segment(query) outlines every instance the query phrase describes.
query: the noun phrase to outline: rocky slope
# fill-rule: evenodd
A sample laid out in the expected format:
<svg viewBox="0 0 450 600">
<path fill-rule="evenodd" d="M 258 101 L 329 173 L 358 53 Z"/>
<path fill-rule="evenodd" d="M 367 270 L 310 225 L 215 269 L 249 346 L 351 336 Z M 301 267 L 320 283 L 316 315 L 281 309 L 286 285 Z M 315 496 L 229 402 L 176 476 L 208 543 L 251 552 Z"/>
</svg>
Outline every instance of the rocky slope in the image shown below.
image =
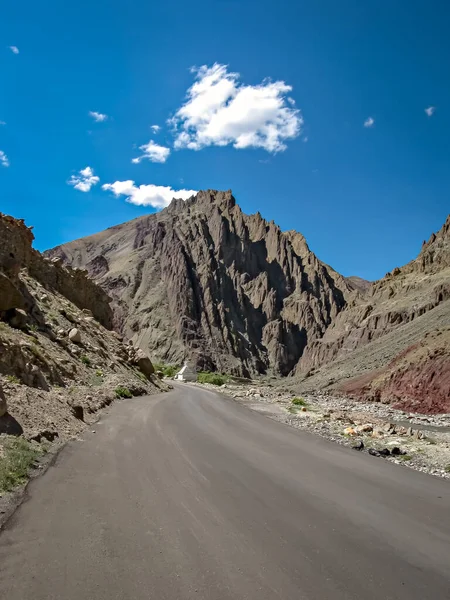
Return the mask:
<svg viewBox="0 0 450 600">
<path fill-rule="evenodd" d="M 372 284 L 366 291 L 363 297 L 359 296 L 348 303 L 345 310 L 340 313 L 321 339 L 309 344 L 296 370 L 302 372 L 343 357 L 354 350 L 427 313 L 450 299 L 450 215 L 438 234 L 433 234 L 428 242 L 424 242 L 421 252 L 417 258 L 401 268 L 396 268 L 382 279 Z"/>
<path fill-rule="evenodd" d="M 247 215 L 242 212 L 231 193 L 207 190 L 186 201 L 175 200 L 164 210 L 53 249 L 48 255 L 74 267 L 83 267 L 114 298 L 116 326 L 128 338 L 161 361 L 180 362 L 187 357 L 200 367 L 243 375 L 271 372 L 287 375 L 296 365 L 308 344 L 321 338 L 346 304 L 358 294 L 357 286 L 322 263 L 310 250 L 303 236 L 295 231 L 282 232 L 274 223 L 265 221 L 260 214 Z"/>
<path fill-rule="evenodd" d="M 337 317 L 321 339 L 308 346 L 297 367 L 295 383 L 300 389 L 307 390 L 330 387 L 361 398 L 394 403 L 401 408 L 429 413 L 450 412 L 450 216 L 443 227 L 424 244 L 417 258 L 401 268 L 397 268 L 372 285 L 364 296 L 350 302 Z"/>
<path fill-rule="evenodd" d="M 154 376 L 151 361 L 132 346 L 124 344 L 122 338 L 111 330 L 113 317 L 107 294 L 81 271 L 62 266 L 61 261 L 47 259 L 32 248 L 33 233 L 22 221 L 0 214 L 0 433 L 21 434 L 36 441 L 68 438 L 83 430 L 99 409 L 108 404 L 120 393 L 142 394 L 158 391 L 165 386 Z"/>
</svg>

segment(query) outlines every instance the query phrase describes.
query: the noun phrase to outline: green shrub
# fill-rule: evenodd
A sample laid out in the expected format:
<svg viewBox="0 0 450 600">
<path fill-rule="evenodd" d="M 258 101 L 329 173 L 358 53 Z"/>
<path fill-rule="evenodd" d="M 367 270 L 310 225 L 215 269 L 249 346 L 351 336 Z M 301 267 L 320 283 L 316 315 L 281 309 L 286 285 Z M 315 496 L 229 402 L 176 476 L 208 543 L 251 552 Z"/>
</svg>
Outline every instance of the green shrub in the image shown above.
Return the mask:
<svg viewBox="0 0 450 600">
<path fill-rule="evenodd" d="M 449 464 L 445 467 L 444 471 L 445 469 L 445 472 L 450 473 L 450 464 Z"/>
<path fill-rule="evenodd" d="M 28 441 L 20 437 L 7 440 L 4 444 L 4 455 L 0 460 L 0 491 L 10 491 L 15 487 L 25 482 L 27 478 L 30 467 L 36 459 L 41 453 L 38 449 L 32 446 Z"/>
<path fill-rule="evenodd" d="M 228 380 L 228 376 L 216 373 L 206 372 L 200 372 L 197 376 L 197 381 L 200 383 L 207 383 L 219 386 L 224 385 Z"/>
<path fill-rule="evenodd" d="M 97 369 L 95 373 L 96 376 L 99 377 L 103 377 L 103 375 L 104 375 L 102 370 L 101 369 Z"/>
<path fill-rule="evenodd" d="M 410 455 L 405 454 L 407 455 L 403 455 L 396 457 L 399 459 L 406 462 L 412 460 L 413 457 Z"/>
<path fill-rule="evenodd" d="M 308 404 L 304 398 L 300 397 L 294 397 L 291 401 L 292 404 L 296 406 L 308 407 Z"/>
<path fill-rule="evenodd" d="M 122 387 L 120 386 L 115 389 L 115 391 L 116 397 L 121 398 L 132 398 L 132 394 L 128 388 Z"/>
<path fill-rule="evenodd" d="M 137 370 L 135 372 L 136 375 L 142 382 L 147 383 L 148 383 L 148 379 L 141 371 Z"/>
<path fill-rule="evenodd" d="M 81 362 L 85 365 L 89 367 L 90 365 L 91 367 L 91 361 L 89 357 L 85 355 L 82 355 L 80 358 Z"/>
<path fill-rule="evenodd" d="M 14 375 L 8 375 L 7 374 L 6 379 L 9 383 L 12 383 L 19 384 L 20 382 L 19 378 Z"/>
<path fill-rule="evenodd" d="M 162 363 L 160 364 L 154 364 L 154 367 L 155 371 L 162 371 L 165 377 L 174 377 L 176 373 L 181 369 L 178 365 L 166 365 Z"/>
</svg>

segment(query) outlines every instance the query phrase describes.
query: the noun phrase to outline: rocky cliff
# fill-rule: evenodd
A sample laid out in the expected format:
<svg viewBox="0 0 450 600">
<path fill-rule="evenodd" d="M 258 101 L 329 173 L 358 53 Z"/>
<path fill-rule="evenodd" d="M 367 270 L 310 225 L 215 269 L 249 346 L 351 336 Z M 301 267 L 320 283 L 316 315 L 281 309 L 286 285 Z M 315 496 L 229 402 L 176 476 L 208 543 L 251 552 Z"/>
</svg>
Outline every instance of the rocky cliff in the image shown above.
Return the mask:
<svg viewBox="0 0 450 600">
<path fill-rule="evenodd" d="M 85 269 L 114 300 L 116 327 L 134 343 L 162 361 L 179 362 L 186 358 L 194 361 L 199 367 L 242 375 L 271 372 L 286 375 L 295 368 L 306 347 L 322 337 L 349 301 L 358 296 L 361 287 L 341 276 L 319 260 L 310 250 L 303 236 L 295 231 L 282 232 L 274 222 L 266 222 L 259 213 L 249 216 L 242 212 L 231 193 L 207 190 L 186 201 L 175 200 L 163 211 L 112 228 L 90 237 L 68 243 L 49 252 L 48 257 L 62 259 L 64 264 Z"/>
<path fill-rule="evenodd" d="M 21 221 L 0 213 L 0 433 L 24 434 L 29 438 L 38 441 L 44 439 L 66 438 L 79 432 L 92 420 L 97 410 L 110 403 L 119 393 L 132 394 L 152 393 L 164 387 L 154 375 L 150 360 L 122 339 L 117 333 L 111 331 L 113 316 L 108 295 L 81 271 L 62 265 L 61 261 L 47 259 L 32 248 L 33 231 Z"/>
</svg>

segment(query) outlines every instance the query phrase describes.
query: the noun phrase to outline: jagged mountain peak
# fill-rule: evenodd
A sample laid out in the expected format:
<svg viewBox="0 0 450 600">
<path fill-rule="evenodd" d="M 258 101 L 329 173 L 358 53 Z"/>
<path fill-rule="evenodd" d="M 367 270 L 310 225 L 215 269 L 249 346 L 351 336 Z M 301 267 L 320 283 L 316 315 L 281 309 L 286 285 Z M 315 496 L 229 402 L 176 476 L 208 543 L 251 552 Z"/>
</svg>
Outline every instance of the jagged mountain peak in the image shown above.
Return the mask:
<svg viewBox="0 0 450 600">
<path fill-rule="evenodd" d="M 321 262 L 309 249 L 304 237 L 298 231 L 283 232 L 273 221 L 267 222 L 259 213 L 248 215 L 242 212 L 231 191 L 205 190 L 186 200 L 175 199 L 161 212 L 125 223 L 100 234 L 69 243 L 50 251 L 50 256 L 59 256 L 72 265 L 85 268 L 115 300 L 116 326 L 155 357 L 177 363 L 186 358 L 196 361 L 199 366 L 243 374 L 271 371 L 286 374 L 294 368 L 309 340 L 321 337 L 332 320 L 345 305 L 347 296 L 353 292 L 346 280 Z"/>
</svg>

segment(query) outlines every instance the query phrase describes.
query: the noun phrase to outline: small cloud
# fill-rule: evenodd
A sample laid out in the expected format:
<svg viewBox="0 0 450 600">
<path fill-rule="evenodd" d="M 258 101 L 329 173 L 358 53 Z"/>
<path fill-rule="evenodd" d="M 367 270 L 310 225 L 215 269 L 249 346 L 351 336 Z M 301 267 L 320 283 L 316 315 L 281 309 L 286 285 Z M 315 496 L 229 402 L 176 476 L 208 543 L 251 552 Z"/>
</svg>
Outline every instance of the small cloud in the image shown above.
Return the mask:
<svg viewBox="0 0 450 600">
<path fill-rule="evenodd" d="M 80 191 L 85 192 L 89 192 L 92 186 L 96 185 L 100 180 L 99 176 L 94 175 L 94 170 L 89 166 L 79 171 L 77 175 L 72 175 L 67 183 L 74 186 L 74 188 Z"/>
<path fill-rule="evenodd" d="M 283 81 L 264 80 L 258 85 L 247 85 L 241 82 L 239 74 L 230 72 L 226 65 L 216 63 L 210 67 L 206 65 L 191 70 L 195 75 L 195 80 L 187 92 L 185 103 L 177 110 L 173 118 L 168 121 L 175 129 L 175 148 L 197 150 L 210 146 L 223 146 L 232 145 L 235 149 L 262 148 L 268 152 L 275 153 L 286 150 L 286 140 L 295 138 L 300 134 L 303 123 L 301 112 L 295 106 L 294 100 L 288 96 L 293 89 Z"/>
<path fill-rule="evenodd" d="M 307 143 L 309 140 L 308 136 L 304 136 L 306 137 L 303 137 L 302 141 L 305 143 Z"/>
<path fill-rule="evenodd" d="M 111 184 L 103 184 L 102 189 L 106 191 L 111 191 L 116 197 L 125 196 L 125 200 L 132 204 L 140 206 L 151 206 L 157 209 L 163 208 L 169 205 L 173 198 L 180 198 L 185 200 L 197 194 L 197 191 L 183 189 L 179 190 L 175 190 L 168 186 L 159 186 L 152 184 L 136 186 L 134 181 L 128 180 L 126 181 L 117 181 Z"/>
<path fill-rule="evenodd" d="M 107 120 L 108 119 L 108 115 L 104 114 L 94 111 L 89 111 L 89 116 L 93 118 L 96 122 L 103 122 Z"/>
<path fill-rule="evenodd" d="M 368 117 L 364 122 L 364 127 L 366 128 L 370 128 L 374 126 L 375 121 L 373 117 Z"/>
<path fill-rule="evenodd" d="M 424 112 L 428 115 L 426 116 L 430 117 L 435 113 L 436 109 L 436 107 L 432 106 L 430 106 L 426 108 L 425 107 Z"/>
<path fill-rule="evenodd" d="M 0 121 L 0 126 L 6 126 L 6 122 L 4 121 Z"/>
<path fill-rule="evenodd" d="M 158 125 L 153 125 L 150 127 L 152 131 L 156 134 L 157 133 L 161 130 L 161 127 Z"/>
<path fill-rule="evenodd" d="M 10 165 L 9 159 L 8 158 L 4 151 L 1 151 L 0 149 L 0 164 L 4 167 L 9 167 Z"/>
<path fill-rule="evenodd" d="M 13 45 L 14 46 L 9 46 L 9 48 L 13 54 L 19 54 L 19 50 L 18 47 Z"/>
<path fill-rule="evenodd" d="M 150 140 L 148 144 L 144 144 L 138 148 L 144 153 L 139 157 L 132 159 L 132 163 L 137 164 L 141 162 L 142 160 L 147 159 L 152 162 L 161 163 L 165 163 L 170 154 L 170 148 L 159 145 L 152 140 Z"/>
</svg>

